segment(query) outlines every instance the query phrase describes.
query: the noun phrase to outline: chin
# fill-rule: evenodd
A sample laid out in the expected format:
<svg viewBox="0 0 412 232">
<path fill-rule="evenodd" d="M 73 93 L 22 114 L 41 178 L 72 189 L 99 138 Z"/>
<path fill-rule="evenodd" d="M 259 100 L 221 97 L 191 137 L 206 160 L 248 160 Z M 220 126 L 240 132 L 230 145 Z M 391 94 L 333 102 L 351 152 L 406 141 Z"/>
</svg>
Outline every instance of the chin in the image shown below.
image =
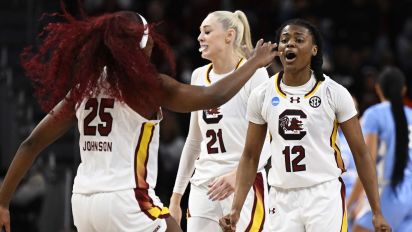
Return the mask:
<svg viewBox="0 0 412 232">
<path fill-rule="evenodd" d="M 204 60 L 205 59 L 209 60 L 210 58 L 208 54 L 206 53 L 202 53 L 201 56 Z"/>
</svg>

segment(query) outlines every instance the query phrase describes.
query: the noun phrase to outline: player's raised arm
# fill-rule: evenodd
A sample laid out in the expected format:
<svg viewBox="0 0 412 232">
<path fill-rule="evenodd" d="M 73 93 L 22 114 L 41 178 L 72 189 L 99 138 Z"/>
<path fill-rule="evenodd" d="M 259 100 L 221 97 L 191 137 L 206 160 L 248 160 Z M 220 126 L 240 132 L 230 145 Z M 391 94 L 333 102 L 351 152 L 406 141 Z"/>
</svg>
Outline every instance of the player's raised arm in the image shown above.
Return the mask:
<svg viewBox="0 0 412 232">
<path fill-rule="evenodd" d="M 210 86 L 210 87 L 193 86 L 180 83 L 173 79 L 163 74 L 163 86 L 167 93 L 163 99 L 162 106 L 178 112 L 184 112 L 193 111 L 201 109 L 212 108 L 220 105 L 226 102 L 237 93 L 240 89 L 249 79 L 255 72 L 258 68 L 263 67 L 270 63 L 278 53 L 275 49 L 277 45 L 270 42 L 264 42 L 261 38 L 256 45 L 254 53 L 246 63 L 231 74 Z"/>
</svg>

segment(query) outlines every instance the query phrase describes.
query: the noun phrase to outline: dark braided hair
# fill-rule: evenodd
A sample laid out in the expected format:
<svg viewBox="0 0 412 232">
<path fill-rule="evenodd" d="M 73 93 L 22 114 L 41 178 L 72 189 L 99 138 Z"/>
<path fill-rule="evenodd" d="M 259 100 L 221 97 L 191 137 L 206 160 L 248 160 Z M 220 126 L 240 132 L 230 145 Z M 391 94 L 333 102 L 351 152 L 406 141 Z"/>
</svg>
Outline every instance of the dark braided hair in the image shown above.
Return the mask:
<svg viewBox="0 0 412 232">
<path fill-rule="evenodd" d="M 143 112 L 154 112 L 158 109 L 163 92 L 161 81 L 156 67 L 151 63 L 150 59 L 139 46 L 139 42 L 142 38 L 145 29 L 139 17 L 135 12 L 123 11 L 92 17 L 87 17 L 83 19 L 76 19 L 63 8 L 62 16 L 65 22 L 51 23 L 44 27 L 42 34 L 43 40 L 36 52 L 30 47 L 26 48 L 21 55 L 21 62 L 27 76 L 32 80 L 39 103 L 43 110 L 48 112 L 60 101 L 65 98 L 75 103 L 79 103 L 84 99 L 90 97 L 97 88 L 103 69 L 107 67 L 107 80 L 110 84 L 108 91 L 109 95 L 121 101 L 126 103 L 134 109 L 139 109 Z M 166 61 L 174 71 L 174 57 L 172 51 L 163 37 L 154 30 L 154 24 L 148 24 L 149 32 L 154 44 L 163 52 Z"/>
<path fill-rule="evenodd" d="M 408 159 L 409 148 L 408 147 L 409 142 L 408 131 L 408 125 L 404 109 L 402 98 L 402 90 L 405 85 L 405 77 L 401 70 L 395 67 L 385 67 L 378 79 L 378 83 L 383 93 L 384 97 L 390 101 L 391 105 L 391 109 L 394 120 L 396 132 L 395 141 L 396 141 L 395 152 L 395 160 L 392 173 L 391 180 L 391 186 L 395 193 L 396 191 L 396 186 L 403 181 L 404 175 L 404 170 L 407 165 Z"/>
<path fill-rule="evenodd" d="M 315 78 L 320 81 L 322 81 L 325 79 L 323 75 L 322 64 L 323 66 L 323 47 L 322 38 L 320 33 L 318 29 L 312 24 L 308 21 L 301 19 L 292 19 L 287 21 L 280 26 L 276 32 L 275 43 L 279 44 L 281 32 L 286 26 L 290 25 L 294 25 L 301 26 L 309 30 L 312 36 L 314 44 L 316 44 L 318 48 L 317 54 L 316 55 L 312 57 L 310 66 L 311 68 L 314 72 Z M 276 57 L 277 60 L 280 57 Z"/>
</svg>

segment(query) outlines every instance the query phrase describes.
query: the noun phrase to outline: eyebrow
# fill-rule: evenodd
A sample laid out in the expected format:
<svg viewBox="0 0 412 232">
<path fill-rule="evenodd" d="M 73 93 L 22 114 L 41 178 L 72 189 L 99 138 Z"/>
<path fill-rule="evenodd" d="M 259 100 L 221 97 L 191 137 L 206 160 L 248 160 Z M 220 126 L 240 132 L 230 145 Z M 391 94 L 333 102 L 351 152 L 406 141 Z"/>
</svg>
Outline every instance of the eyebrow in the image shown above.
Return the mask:
<svg viewBox="0 0 412 232">
<path fill-rule="evenodd" d="M 209 25 L 204 25 L 203 28 L 212 27 Z M 202 26 L 198 28 L 201 30 L 202 28 Z"/>
<path fill-rule="evenodd" d="M 295 32 L 292 34 L 299 35 L 305 35 L 306 33 L 299 32 Z M 280 35 L 290 35 L 290 33 L 289 32 L 285 32 Z"/>
</svg>

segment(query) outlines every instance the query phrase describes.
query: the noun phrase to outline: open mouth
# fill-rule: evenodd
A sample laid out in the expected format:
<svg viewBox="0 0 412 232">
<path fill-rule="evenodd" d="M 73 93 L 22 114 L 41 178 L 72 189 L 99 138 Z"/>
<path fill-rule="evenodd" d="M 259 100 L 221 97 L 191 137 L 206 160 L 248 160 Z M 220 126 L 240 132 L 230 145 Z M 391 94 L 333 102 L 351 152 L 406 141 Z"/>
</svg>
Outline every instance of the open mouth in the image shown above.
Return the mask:
<svg viewBox="0 0 412 232">
<path fill-rule="evenodd" d="M 206 45 L 201 45 L 199 49 L 198 50 L 199 52 L 203 52 L 206 48 L 207 49 L 208 46 Z"/>
<path fill-rule="evenodd" d="M 286 61 L 290 62 L 295 60 L 296 58 L 296 54 L 293 52 L 286 52 L 285 59 L 286 57 Z"/>
</svg>

